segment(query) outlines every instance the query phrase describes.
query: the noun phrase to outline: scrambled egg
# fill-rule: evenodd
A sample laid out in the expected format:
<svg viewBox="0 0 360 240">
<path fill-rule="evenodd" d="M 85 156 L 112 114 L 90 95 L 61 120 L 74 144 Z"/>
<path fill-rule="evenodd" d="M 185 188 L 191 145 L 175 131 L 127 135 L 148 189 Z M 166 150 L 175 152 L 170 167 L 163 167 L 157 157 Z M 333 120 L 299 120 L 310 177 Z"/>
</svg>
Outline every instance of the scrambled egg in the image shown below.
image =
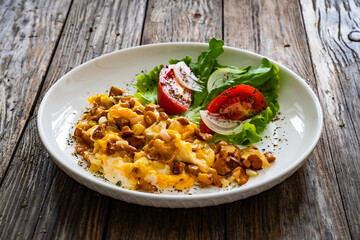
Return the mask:
<svg viewBox="0 0 360 240">
<path fill-rule="evenodd" d="M 127 94 L 119 88 L 112 87 L 108 96 L 104 94 L 94 96 L 87 99 L 92 106 L 91 110 L 83 115 L 82 119 L 78 121 L 74 134 L 77 143 L 75 149 L 87 161 L 90 172 L 99 173 L 110 182 L 128 189 L 152 192 L 171 187 L 180 191 L 193 187 L 196 183 L 202 187 L 213 185 L 220 187 L 224 187 L 233 182 L 240 184 L 246 183 L 249 177 L 258 175 L 255 170 L 270 166 L 269 162 L 276 160 L 270 153 L 262 154 L 253 146 L 241 150 L 236 146 L 222 142 L 214 144 L 207 143 L 213 135 L 201 133 L 196 125 L 183 118 L 169 119 L 168 115 L 157 105 L 153 104 L 143 106 L 139 99 Z"/>
</svg>

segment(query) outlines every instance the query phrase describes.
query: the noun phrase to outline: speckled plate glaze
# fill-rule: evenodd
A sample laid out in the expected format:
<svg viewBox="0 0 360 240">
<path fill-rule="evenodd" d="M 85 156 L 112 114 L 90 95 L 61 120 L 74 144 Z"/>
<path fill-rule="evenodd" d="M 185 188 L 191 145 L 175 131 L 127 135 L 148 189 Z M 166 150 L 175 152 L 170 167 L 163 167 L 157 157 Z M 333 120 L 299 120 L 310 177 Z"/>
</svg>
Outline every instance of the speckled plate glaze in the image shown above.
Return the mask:
<svg viewBox="0 0 360 240">
<path fill-rule="evenodd" d="M 43 99 L 38 112 L 38 129 L 42 142 L 56 164 L 71 177 L 80 183 L 102 194 L 127 202 L 150 206 L 176 208 L 202 207 L 232 202 L 252 196 L 264 191 L 278 184 L 294 173 L 304 162 L 315 146 L 321 134 L 323 118 L 321 109 L 318 99 L 305 81 L 293 72 L 280 64 L 276 63 L 280 68 L 281 87 L 279 94 L 280 111 L 281 111 L 280 119 L 271 123 L 263 134 L 263 141 L 255 145 L 266 151 L 273 151 L 278 160 L 268 169 L 259 170 L 259 176 L 249 179 L 248 183 L 239 187 L 195 189 L 185 192 L 174 192 L 166 191 L 160 194 L 147 193 L 128 190 L 109 183 L 91 173 L 83 167 L 79 166 L 79 159 L 74 156 L 74 146 L 69 143 L 69 134 L 73 133 L 75 124 L 88 105 L 87 98 L 97 93 L 104 93 L 113 85 L 134 93 L 133 84 L 136 78 L 143 70 L 148 71 L 158 64 L 167 64 L 170 58 L 180 58 L 189 55 L 196 59 L 202 51 L 207 49 L 208 45 L 201 43 L 164 43 L 143 46 L 117 51 L 94 59 L 75 68 L 60 79 L 52 86 Z M 220 63 L 224 65 L 244 66 L 251 65 L 255 67 L 259 66 L 263 56 L 243 50 L 224 46 L 225 53 L 218 59 Z"/>
</svg>

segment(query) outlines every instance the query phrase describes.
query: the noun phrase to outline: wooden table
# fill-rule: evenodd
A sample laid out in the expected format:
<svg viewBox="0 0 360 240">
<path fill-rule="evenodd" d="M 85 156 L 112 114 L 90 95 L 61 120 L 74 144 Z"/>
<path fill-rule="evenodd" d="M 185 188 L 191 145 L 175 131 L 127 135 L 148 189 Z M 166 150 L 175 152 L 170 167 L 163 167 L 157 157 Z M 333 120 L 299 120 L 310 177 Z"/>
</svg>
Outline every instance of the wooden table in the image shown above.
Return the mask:
<svg viewBox="0 0 360 240">
<path fill-rule="evenodd" d="M 360 27 L 360 4 L 359 0 L 339 1 L 283 0 L 253 1 L 237 0 L 191 1 L 141 0 L 137 1 L 123 0 L 100 1 L 50 0 L 2 0 L 0 4 L 0 216 L 0 239 L 166 239 L 360 239 L 360 130 L 360 43 L 347 38 L 353 27 Z M 213 36 L 224 40 L 226 45 L 238 47 L 259 53 L 286 65 L 306 80 L 319 98 L 324 112 L 324 128 L 320 141 L 301 169 L 281 184 L 259 195 L 234 203 L 212 207 L 192 209 L 164 209 L 144 207 L 115 200 L 90 190 L 70 178 L 54 164 L 40 141 L 36 125 L 36 118 L 39 105 L 46 91 L 64 74 L 82 63 L 96 57 L 116 50 L 148 43 L 180 41 L 206 42 Z"/>
</svg>

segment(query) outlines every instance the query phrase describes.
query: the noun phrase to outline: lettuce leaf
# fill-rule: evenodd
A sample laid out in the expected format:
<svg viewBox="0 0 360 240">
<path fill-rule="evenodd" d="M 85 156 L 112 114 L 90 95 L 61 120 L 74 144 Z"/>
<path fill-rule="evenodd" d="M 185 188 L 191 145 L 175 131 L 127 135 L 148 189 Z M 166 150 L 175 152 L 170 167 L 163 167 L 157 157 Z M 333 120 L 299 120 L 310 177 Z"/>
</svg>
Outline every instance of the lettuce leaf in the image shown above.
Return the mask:
<svg viewBox="0 0 360 240">
<path fill-rule="evenodd" d="M 199 127 L 199 125 L 201 117 L 200 113 L 201 107 L 202 106 L 197 106 L 199 107 L 192 107 L 187 111 L 177 115 L 177 116 L 181 116 L 186 118 L 191 122 L 195 124 Z"/>
<path fill-rule="evenodd" d="M 203 82 L 204 86 L 206 86 L 208 78 L 209 78 L 211 74 L 214 70 L 214 67 L 218 65 L 216 58 L 221 55 L 224 51 L 223 48 L 224 42 L 215 38 L 212 38 L 209 42 L 209 46 L 208 50 L 202 52 L 200 56 L 198 57 L 198 61 L 195 63 L 192 62 L 189 64 L 192 70 L 197 77 Z"/>
<path fill-rule="evenodd" d="M 276 115 L 280 107 L 276 107 L 273 103 L 270 103 L 268 107 L 263 111 L 257 115 L 252 118 L 251 121 L 245 124 L 241 132 L 237 134 L 227 135 L 223 135 L 216 133 L 211 140 L 211 142 L 223 141 L 230 142 L 237 145 L 249 145 L 261 141 L 262 137 L 260 135 L 266 128 L 267 126 Z"/>
<path fill-rule="evenodd" d="M 222 141 L 229 142 L 233 143 L 237 145 L 248 145 L 261 141 L 262 137 L 257 133 L 255 125 L 249 122 L 245 124 L 244 123 L 243 129 L 240 133 L 231 135 L 223 135 L 216 133 L 210 142 L 215 142 Z"/>
<path fill-rule="evenodd" d="M 216 60 L 216 58 L 224 52 L 223 48 L 224 42 L 213 37 L 209 42 L 209 48 L 207 51 L 203 51 L 201 55 L 198 57 L 198 61 L 195 63 L 190 62 L 189 66 L 197 77 L 202 81 L 203 91 L 199 92 L 193 92 L 193 97 L 192 108 L 196 108 L 201 105 L 206 98 L 208 94 L 207 87 L 207 82 L 210 76 L 215 70 L 215 68 L 220 66 Z M 189 111 L 191 110 L 193 109 L 189 109 Z"/>
<path fill-rule="evenodd" d="M 192 57 L 188 56 L 184 57 L 185 58 L 178 60 L 180 59 L 171 59 L 169 60 L 169 64 L 177 64 L 177 63 L 182 61 L 188 66 L 189 66 L 192 60 Z"/>
<path fill-rule="evenodd" d="M 181 61 L 183 61 L 191 68 L 193 72 L 201 81 L 202 85 L 204 89 L 202 92 L 193 92 L 193 99 L 191 107 L 188 111 L 189 112 L 193 111 L 203 104 L 203 102 L 207 96 L 208 92 L 206 88 L 208 79 L 216 67 L 223 67 L 216 62 L 216 58 L 224 52 L 223 48 L 224 42 L 213 37 L 209 42 L 209 46 L 208 50 L 202 52 L 200 56 L 198 57 L 197 62 L 192 62 L 192 57 L 187 56 L 182 59 L 170 59 L 169 64 L 175 64 Z M 190 113 L 187 114 L 191 115 Z"/>
<path fill-rule="evenodd" d="M 200 109 L 204 109 L 214 98 L 227 89 L 233 86 L 243 84 L 250 85 L 258 89 L 264 96 L 267 102 L 268 106 L 264 111 L 253 117 L 250 122 L 246 123 L 240 133 L 226 136 L 216 133 L 211 142 L 221 141 L 225 141 L 240 145 L 249 145 L 257 142 L 261 140 L 260 134 L 265 130 L 267 126 L 276 115 L 280 107 L 277 101 L 278 96 L 277 91 L 280 87 L 278 74 L 279 70 L 277 66 L 265 58 L 262 61 L 261 65 L 257 68 L 240 75 L 211 90 L 209 94 L 207 90 L 207 82 L 211 74 L 219 67 L 226 67 L 219 64 L 216 59 L 224 52 L 223 48 L 224 42 L 213 37 L 209 42 L 209 49 L 201 53 L 196 62 L 192 62 L 192 57 L 187 56 L 182 59 L 170 59 L 168 64 L 175 64 L 180 61 L 184 61 L 191 68 L 194 73 L 201 81 L 205 91 L 199 92 L 193 92 L 193 98 L 191 106 L 187 112 L 180 114 L 199 126 L 200 120 Z M 152 102 L 157 104 L 157 90 L 159 74 L 164 65 L 156 66 L 150 73 L 137 76 L 138 80 L 136 84 L 137 90 L 135 95 L 144 105 Z"/>
<path fill-rule="evenodd" d="M 264 96 L 267 101 L 273 101 L 277 99 L 277 95 L 275 91 L 279 89 L 279 79 L 278 74 L 279 70 L 276 64 L 272 64 L 267 58 L 262 58 L 262 63 L 257 69 L 251 70 L 244 74 L 236 78 L 226 82 L 223 84 L 215 88 L 210 91 L 202 105 L 204 109 L 216 96 L 217 96 L 229 88 L 234 86 L 243 84 L 252 86 L 258 89 Z"/>
<path fill-rule="evenodd" d="M 211 141 L 213 142 L 222 141 L 230 142 L 239 145 L 249 145 L 257 142 L 262 139 L 260 135 L 266 128 L 267 126 L 276 115 L 280 108 L 277 100 L 278 96 L 276 91 L 280 88 L 278 74 L 279 70 L 276 64 L 271 64 L 268 59 L 264 58 L 261 65 L 258 68 L 225 83 L 214 89 L 210 92 L 202 106 L 203 108 L 207 106 L 210 101 L 227 89 L 233 86 L 243 84 L 251 85 L 261 91 L 266 100 L 268 107 L 263 111 L 253 117 L 250 122 L 246 123 L 240 133 L 231 135 L 223 135 L 216 133 Z"/>
<path fill-rule="evenodd" d="M 171 64 L 175 64 L 178 62 L 183 61 L 191 68 L 193 72 L 200 80 L 202 84 L 204 90 L 200 92 L 192 91 L 193 97 L 192 103 L 190 108 L 187 112 L 180 114 L 199 126 L 200 120 L 200 114 L 201 106 L 203 102 L 206 98 L 208 94 L 207 87 L 206 88 L 208 79 L 212 73 L 218 67 L 224 67 L 216 61 L 217 57 L 221 55 L 224 51 L 223 48 L 224 42 L 213 37 L 209 42 L 209 46 L 208 50 L 202 52 L 200 56 L 198 57 L 197 62 L 191 62 L 192 59 L 189 55 L 180 60 L 176 59 L 172 59 L 168 62 Z"/>
<path fill-rule="evenodd" d="M 158 84 L 159 74 L 161 70 L 161 69 L 165 66 L 161 65 L 157 66 L 152 70 L 149 73 L 140 75 L 137 76 L 138 81 L 135 85 L 137 88 L 137 92 L 135 93 L 135 97 L 137 97 L 141 102 L 144 105 L 151 103 L 151 102 L 156 104 L 157 102 L 157 88 Z"/>
<path fill-rule="evenodd" d="M 187 56 L 182 59 L 170 59 L 168 64 L 175 64 L 183 60 L 192 70 L 197 77 L 202 80 L 202 83 L 204 87 L 204 92 L 193 92 L 193 101 L 190 110 L 196 108 L 202 104 L 208 93 L 206 90 L 206 86 L 208 78 L 214 70 L 215 67 L 220 66 L 215 59 L 224 52 L 223 48 L 224 42 L 213 37 L 209 42 L 209 49 L 202 52 L 198 59 L 196 63 L 192 62 L 192 57 Z M 139 98 L 143 105 L 150 103 L 150 102 L 157 103 L 157 88 L 160 70 L 164 67 L 161 65 L 156 67 L 151 71 L 149 73 L 137 76 L 138 80 L 136 84 L 137 90 L 135 97 Z"/>
</svg>

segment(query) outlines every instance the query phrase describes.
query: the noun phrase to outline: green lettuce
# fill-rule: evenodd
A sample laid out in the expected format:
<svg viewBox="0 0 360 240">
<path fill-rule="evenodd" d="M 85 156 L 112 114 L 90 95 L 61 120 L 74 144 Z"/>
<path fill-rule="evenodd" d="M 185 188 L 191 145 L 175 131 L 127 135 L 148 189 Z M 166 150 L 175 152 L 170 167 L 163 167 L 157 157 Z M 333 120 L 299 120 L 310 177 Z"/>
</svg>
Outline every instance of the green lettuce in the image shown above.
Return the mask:
<svg viewBox="0 0 360 240">
<path fill-rule="evenodd" d="M 245 124 L 244 124 L 243 128 L 241 132 L 237 134 L 227 135 L 223 135 L 216 133 L 215 134 L 213 138 L 212 137 L 211 142 L 215 142 L 222 141 L 229 142 L 233 143 L 237 145 L 248 145 L 261 141 L 262 137 L 257 133 L 255 125 L 249 122 Z"/>
<path fill-rule="evenodd" d="M 250 85 L 258 89 L 266 99 L 268 106 L 265 110 L 251 118 L 250 122 L 246 123 L 240 133 L 231 135 L 223 135 L 216 133 L 211 142 L 222 141 L 230 142 L 239 145 L 249 145 L 257 142 L 262 139 L 260 135 L 271 121 L 276 115 L 280 107 L 277 100 L 278 96 L 277 91 L 280 87 L 278 74 L 279 70 L 276 64 L 272 64 L 268 59 L 264 58 L 260 66 L 256 69 L 250 70 L 251 66 L 246 67 L 246 71 L 242 74 L 236 76 L 230 80 L 208 92 L 207 89 L 207 82 L 211 74 L 219 67 L 226 67 L 219 64 L 216 59 L 225 51 L 223 49 L 224 41 L 213 38 L 209 42 L 209 48 L 201 53 L 196 62 L 192 62 L 192 57 L 187 56 L 182 59 L 170 59 L 168 64 L 174 64 L 183 61 L 191 68 L 193 72 L 201 81 L 204 90 L 200 92 L 193 92 L 193 97 L 190 109 L 185 112 L 180 114 L 199 126 L 200 120 L 200 110 L 205 108 L 214 98 L 229 88 L 234 86 L 243 84 Z M 150 73 L 137 76 L 138 80 L 136 84 L 137 90 L 135 95 L 144 105 L 152 102 L 157 104 L 157 90 L 159 74 L 164 65 L 156 66 Z"/>
<path fill-rule="evenodd" d="M 204 50 L 198 58 L 198 60 L 196 63 L 190 62 L 189 66 L 190 66 L 195 75 L 203 82 L 204 86 L 206 86 L 207 81 L 211 74 L 214 70 L 214 67 L 218 65 L 216 58 L 221 55 L 224 51 L 223 48 L 224 42 L 215 38 L 212 38 L 209 42 L 209 49 L 205 51 Z"/>
<path fill-rule="evenodd" d="M 264 96 L 267 101 L 276 101 L 277 97 L 276 90 L 280 89 L 279 88 L 279 78 L 278 74 L 279 70 L 276 64 L 272 64 L 267 58 L 262 58 L 262 63 L 257 69 L 251 70 L 246 73 L 241 75 L 238 77 L 226 82 L 223 84 L 215 88 L 210 91 L 202 105 L 204 109 L 216 96 L 217 96 L 223 92 L 231 87 L 238 85 L 248 85 L 252 86 L 260 91 Z"/>
<path fill-rule="evenodd" d="M 278 74 L 279 70 L 276 64 L 272 64 L 268 59 L 264 58 L 261 65 L 256 69 L 252 70 L 247 73 L 242 75 L 237 78 L 227 82 L 214 89 L 209 93 L 202 106 L 204 108 L 217 96 L 227 89 L 236 85 L 244 84 L 253 86 L 261 92 L 266 99 L 268 107 L 263 111 L 253 117 L 250 122 L 246 123 L 240 133 L 231 135 L 223 135 L 216 133 L 211 141 L 213 142 L 222 141 L 230 142 L 239 145 L 249 145 L 257 142 L 262 139 L 260 135 L 266 128 L 267 126 L 276 115 L 280 108 L 277 100 L 278 96 L 277 91 L 280 87 Z"/>
<path fill-rule="evenodd" d="M 161 65 L 157 66 L 152 70 L 149 73 L 140 75 L 137 76 L 138 81 L 135 85 L 137 88 L 137 92 L 135 93 L 135 97 L 137 97 L 141 102 L 144 105 L 151 103 L 151 102 L 156 104 L 157 102 L 157 89 L 159 77 L 160 70 L 165 66 Z"/>
<path fill-rule="evenodd" d="M 192 62 L 192 57 L 187 56 L 182 59 L 170 59 L 168 64 L 175 64 L 183 60 L 188 66 L 190 66 L 195 75 L 201 80 L 204 87 L 204 92 L 193 92 L 193 100 L 190 111 L 194 108 L 200 106 L 207 95 L 206 87 L 207 81 L 209 77 L 214 70 L 215 67 L 219 66 L 216 60 L 216 58 L 224 52 L 223 48 L 224 42 L 213 37 L 209 42 L 209 49 L 202 52 L 198 58 L 197 62 Z M 146 74 L 139 75 L 137 76 L 138 82 L 134 85 L 137 87 L 137 91 L 135 97 L 139 98 L 143 105 L 150 103 L 150 102 L 157 103 L 157 88 L 159 77 L 160 70 L 165 66 L 161 65 L 154 68 L 153 70 Z"/>
<path fill-rule="evenodd" d="M 202 105 L 203 101 L 204 101 L 208 94 L 207 87 L 206 89 L 208 79 L 215 70 L 215 68 L 220 67 L 220 66 L 216 60 L 218 56 L 219 56 L 224 52 L 223 48 L 224 42 L 213 37 L 209 42 L 209 46 L 208 50 L 202 52 L 200 56 L 198 57 L 197 62 L 192 62 L 192 58 L 189 56 L 187 56 L 182 59 L 172 59 L 168 62 L 171 64 L 175 64 L 181 61 L 183 61 L 190 67 L 193 72 L 200 80 L 203 87 L 203 91 L 199 92 L 193 92 L 193 98 L 191 106 L 188 112 L 190 112 Z M 191 113 L 187 113 L 184 115 L 194 115 Z M 199 119 L 200 114 L 199 113 L 196 119 Z"/>
<path fill-rule="evenodd" d="M 195 124 L 199 127 L 200 120 L 201 118 L 200 114 L 201 106 L 196 106 L 198 107 L 191 106 L 189 110 L 180 114 L 179 114 L 176 116 L 181 116 L 186 118 L 191 122 Z"/>
<path fill-rule="evenodd" d="M 218 56 L 219 56 L 224 52 L 223 48 L 224 42 L 213 37 L 209 42 L 209 46 L 208 50 L 202 52 L 200 56 L 198 57 L 197 62 L 192 62 L 192 57 L 187 56 L 182 59 L 170 59 L 169 64 L 175 64 L 181 61 L 183 61 L 191 68 L 193 72 L 200 80 L 203 87 L 203 91 L 199 92 L 192 91 L 193 96 L 192 103 L 188 111 L 180 114 L 182 116 L 186 117 L 190 121 L 198 125 L 199 127 L 200 119 L 200 114 L 201 106 L 208 94 L 207 87 L 207 82 L 210 76 L 218 67 L 222 67 L 216 60 Z"/>
<path fill-rule="evenodd" d="M 215 70 L 216 67 L 220 66 L 216 60 L 216 58 L 224 52 L 223 48 L 224 42 L 213 37 L 209 42 L 209 48 L 207 51 L 203 51 L 202 54 L 198 57 L 198 61 L 195 63 L 190 63 L 189 65 L 195 75 L 199 78 L 201 82 L 203 87 L 203 91 L 199 92 L 193 92 L 193 99 L 190 111 L 192 111 L 192 109 L 202 105 L 203 102 L 206 98 L 208 94 L 207 87 L 207 82 L 210 76 Z"/>
<path fill-rule="evenodd" d="M 188 66 L 189 66 L 192 60 L 192 57 L 188 56 L 187 56 L 182 59 L 171 59 L 169 60 L 169 64 L 177 64 L 177 63 L 182 61 Z"/>
</svg>

